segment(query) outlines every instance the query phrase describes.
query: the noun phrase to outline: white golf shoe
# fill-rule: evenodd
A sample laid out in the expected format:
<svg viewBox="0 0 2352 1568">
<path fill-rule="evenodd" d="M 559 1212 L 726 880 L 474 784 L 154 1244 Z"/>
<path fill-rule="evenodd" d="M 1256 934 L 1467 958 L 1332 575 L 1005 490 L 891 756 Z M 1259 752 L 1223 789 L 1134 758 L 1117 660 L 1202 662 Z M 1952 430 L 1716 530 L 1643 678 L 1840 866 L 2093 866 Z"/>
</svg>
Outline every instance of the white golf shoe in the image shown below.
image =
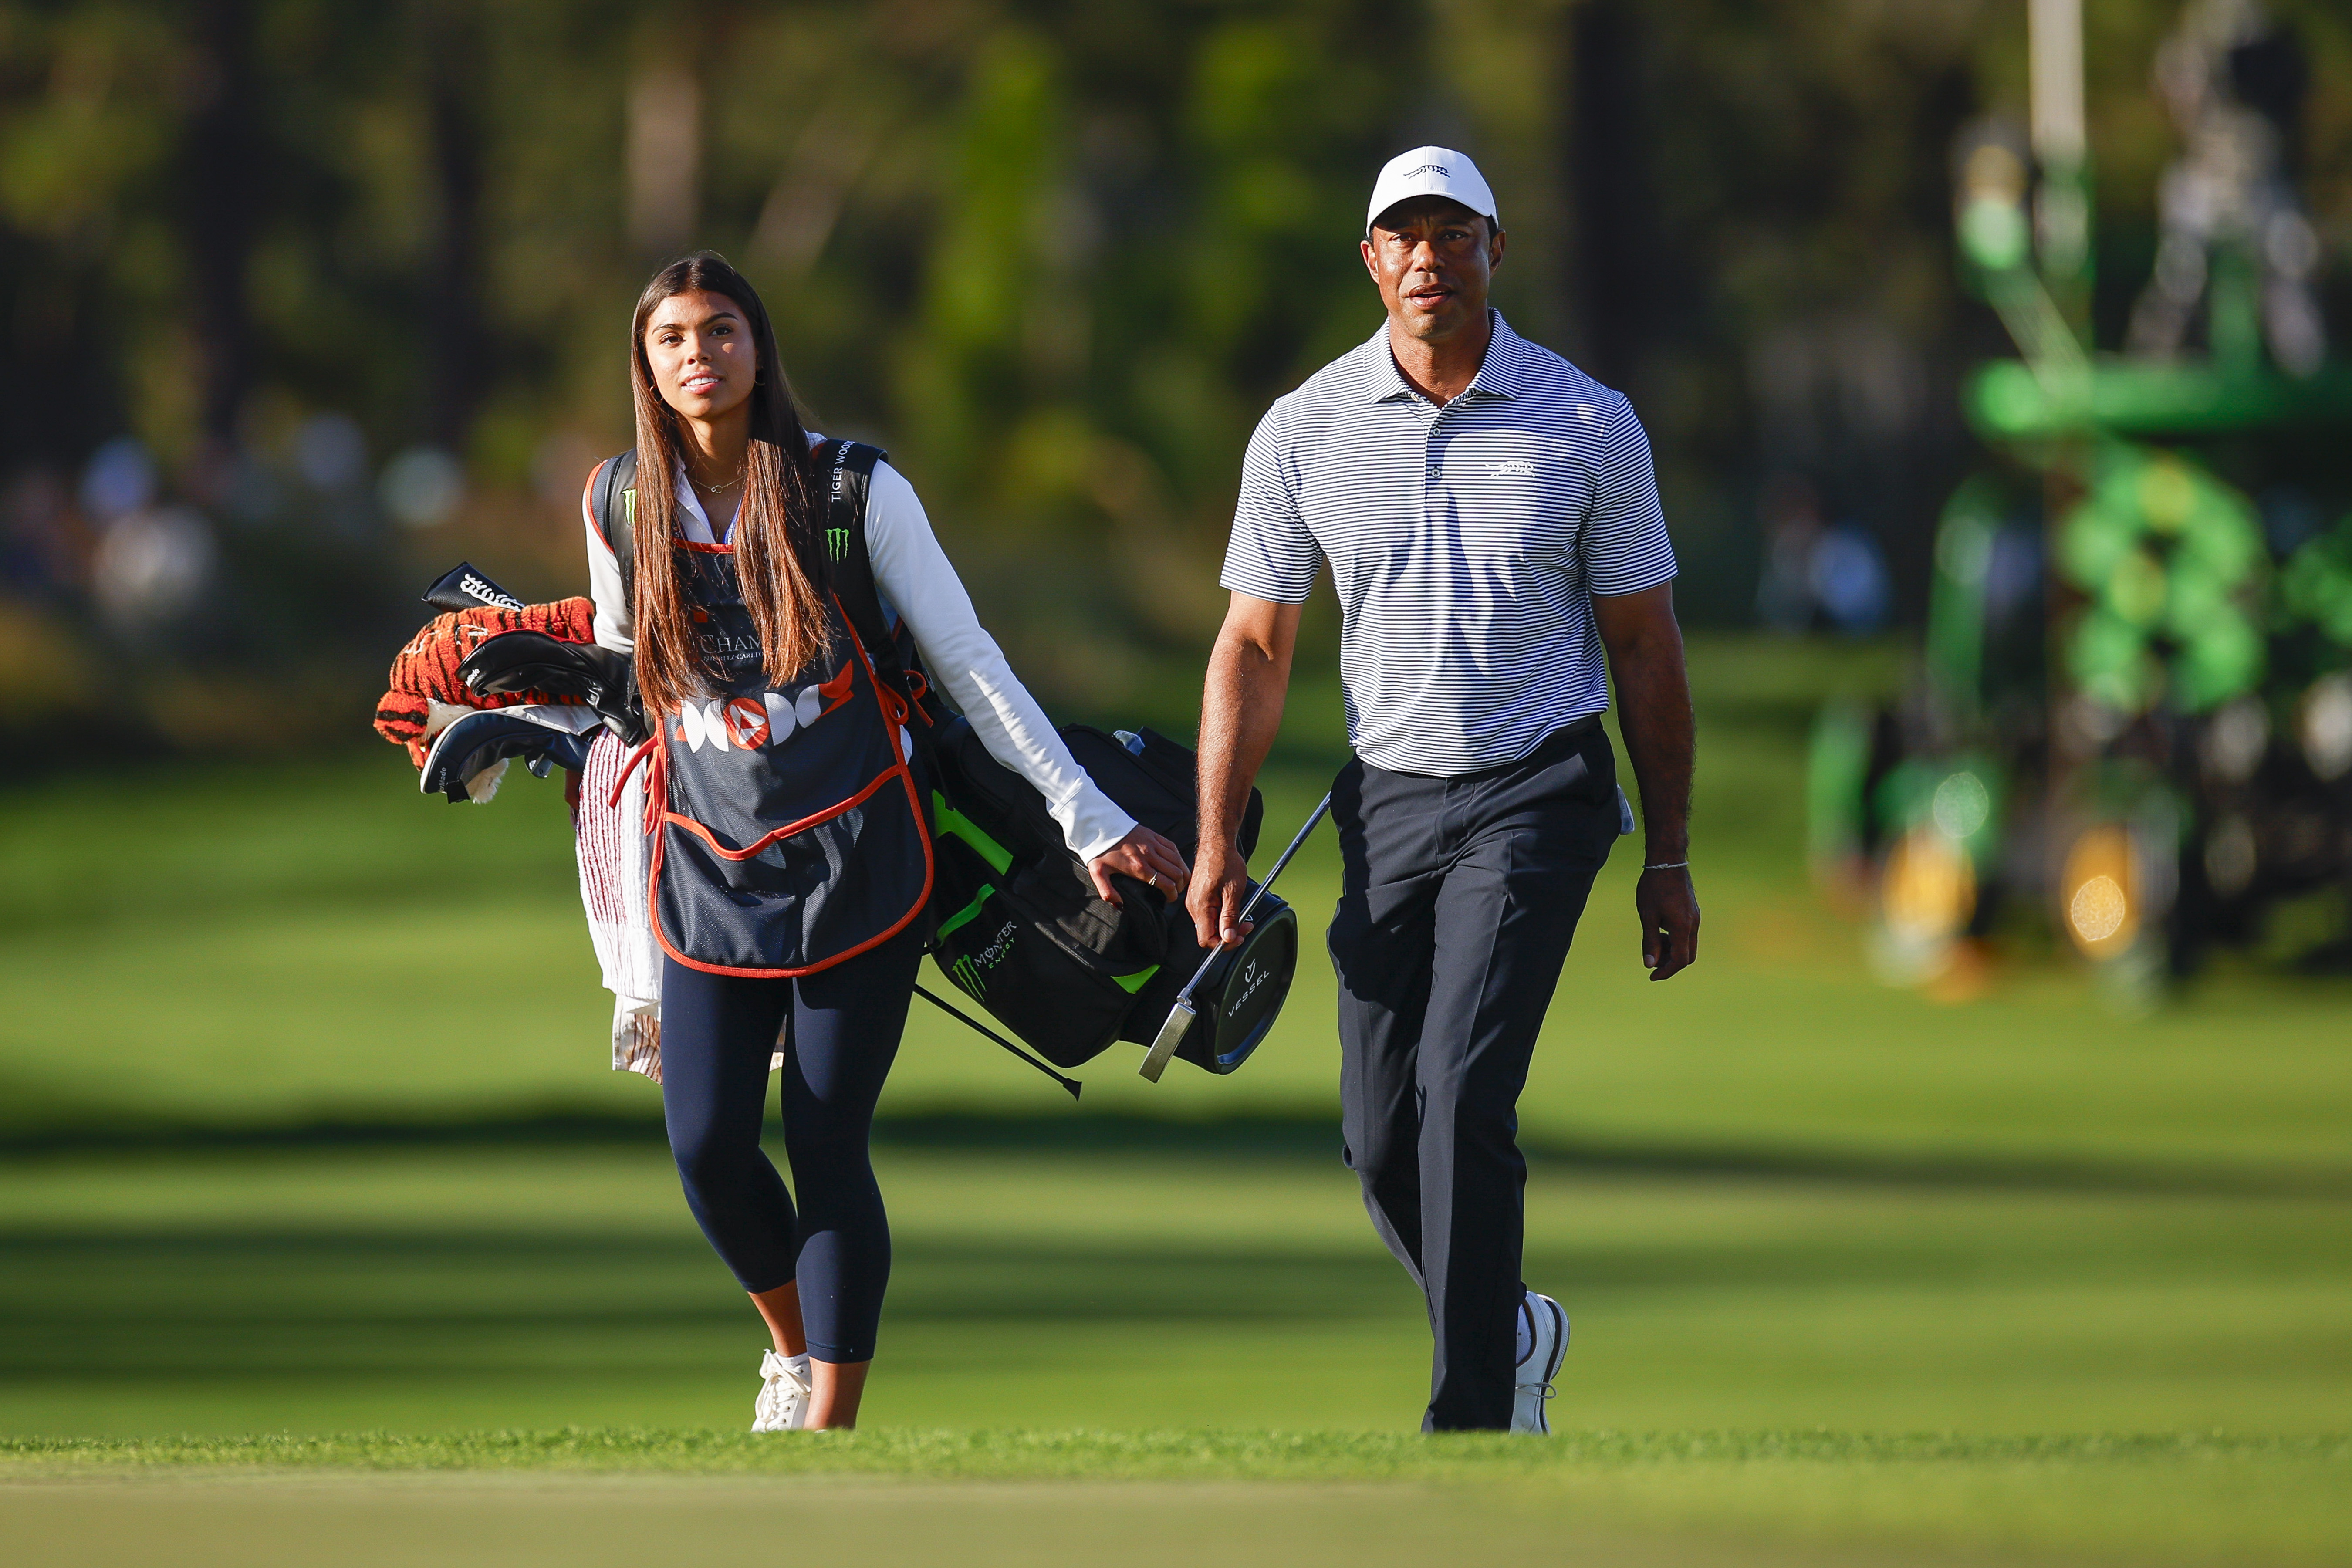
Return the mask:
<svg viewBox="0 0 2352 1568">
<path fill-rule="evenodd" d="M 1555 1393 L 1552 1381 L 1560 1369 L 1570 1340 L 1570 1322 L 1562 1308 L 1551 1298 L 1530 1290 L 1525 1294 L 1519 1312 L 1519 1343 L 1523 1347 L 1517 1364 L 1516 1394 L 1510 1432 L 1549 1435 L 1547 1405 Z"/>
<path fill-rule="evenodd" d="M 809 1358 L 804 1354 L 789 1358 L 771 1349 L 764 1352 L 761 1373 L 764 1384 L 755 1404 L 755 1418 L 751 1430 L 756 1433 L 804 1429 L 811 1393 Z"/>
</svg>

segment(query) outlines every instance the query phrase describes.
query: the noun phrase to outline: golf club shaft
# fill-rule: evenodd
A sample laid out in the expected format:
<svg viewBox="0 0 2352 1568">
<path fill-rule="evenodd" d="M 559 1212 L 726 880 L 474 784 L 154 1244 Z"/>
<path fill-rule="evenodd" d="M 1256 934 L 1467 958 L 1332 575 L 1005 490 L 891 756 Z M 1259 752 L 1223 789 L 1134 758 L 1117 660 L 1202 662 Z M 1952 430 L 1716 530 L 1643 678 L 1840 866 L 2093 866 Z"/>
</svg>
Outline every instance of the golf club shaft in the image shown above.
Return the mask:
<svg viewBox="0 0 2352 1568">
<path fill-rule="evenodd" d="M 1327 793 L 1278 858 L 1242 911 L 1240 918 L 1246 919 L 1327 813 L 1330 805 L 1330 795 Z"/>
<path fill-rule="evenodd" d="M 1331 796 L 1327 793 L 1252 895 L 1236 917 L 1236 924 L 1245 922 L 1295 855 L 1328 810 Z M 1193 989 L 1216 954 L 1213 949 L 1180 994 L 1181 1000 L 1189 1002 Z"/>
</svg>

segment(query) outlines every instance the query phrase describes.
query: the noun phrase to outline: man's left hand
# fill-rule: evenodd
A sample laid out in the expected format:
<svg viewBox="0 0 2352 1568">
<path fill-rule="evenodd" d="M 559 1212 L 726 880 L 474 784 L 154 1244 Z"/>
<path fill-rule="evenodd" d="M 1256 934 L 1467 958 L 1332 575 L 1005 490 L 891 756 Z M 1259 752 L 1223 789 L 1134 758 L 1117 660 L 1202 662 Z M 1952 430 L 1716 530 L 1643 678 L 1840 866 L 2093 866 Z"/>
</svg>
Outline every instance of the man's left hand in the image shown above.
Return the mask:
<svg viewBox="0 0 2352 1568">
<path fill-rule="evenodd" d="M 1695 963 L 1701 915 L 1691 876 L 1686 867 L 1669 869 L 1644 869 L 1637 884 L 1635 900 L 1643 932 L 1643 962 L 1653 982 L 1667 979 Z"/>
</svg>

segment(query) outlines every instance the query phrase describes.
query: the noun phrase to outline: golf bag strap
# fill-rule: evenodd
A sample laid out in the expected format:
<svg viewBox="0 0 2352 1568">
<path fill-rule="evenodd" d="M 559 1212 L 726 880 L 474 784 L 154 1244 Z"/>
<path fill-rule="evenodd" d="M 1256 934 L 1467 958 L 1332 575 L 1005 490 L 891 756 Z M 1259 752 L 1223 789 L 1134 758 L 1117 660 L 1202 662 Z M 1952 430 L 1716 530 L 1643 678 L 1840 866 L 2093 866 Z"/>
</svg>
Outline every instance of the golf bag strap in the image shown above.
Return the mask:
<svg viewBox="0 0 2352 1568">
<path fill-rule="evenodd" d="M 891 641 L 872 571 L 866 530 L 873 468 L 887 455 L 877 447 L 852 441 L 827 441 L 815 449 L 827 486 L 823 537 L 834 589 L 847 620 L 880 671 L 896 674 L 897 658 L 884 661 Z"/>
<path fill-rule="evenodd" d="M 592 479 L 590 494 L 592 513 L 601 535 L 616 560 L 625 596 L 634 610 L 634 584 L 636 452 L 633 448 L 605 461 Z"/>
<path fill-rule="evenodd" d="M 926 677 L 909 665 L 883 610 L 871 563 L 867 532 L 868 509 L 873 469 L 888 456 L 882 449 L 858 442 L 829 441 L 815 449 L 829 480 L 824 541 L 834 591 L 846 620 L 873 661 L 877 677 L 905 701 L 909 714 L 906 727 L 919 749 L 929 752 L 933 715 L 925 700 L 929 692 Z"/>
<path fill-rule="evenodd" d="M 868 507 L 873 470 L 888 457 L 883 449 L 859 442 L 829 439 L 812 451 L 812 468 L 826 479 L 822 539 L 833 589 L 845 619 L 871 658 L 878 678 L 908 709 L 907 730 L 922 753 L 929 754 L 937 719 L 925 675 L 910 667 L 882 608 L 872 569 L 867 535 Z M 605 461 L 591 480 L 590 504 L 599 532 L 615 557 L 625 597 L 634 607 L 634 585 L 636 454 L 631 449 Z"/>
</svg>

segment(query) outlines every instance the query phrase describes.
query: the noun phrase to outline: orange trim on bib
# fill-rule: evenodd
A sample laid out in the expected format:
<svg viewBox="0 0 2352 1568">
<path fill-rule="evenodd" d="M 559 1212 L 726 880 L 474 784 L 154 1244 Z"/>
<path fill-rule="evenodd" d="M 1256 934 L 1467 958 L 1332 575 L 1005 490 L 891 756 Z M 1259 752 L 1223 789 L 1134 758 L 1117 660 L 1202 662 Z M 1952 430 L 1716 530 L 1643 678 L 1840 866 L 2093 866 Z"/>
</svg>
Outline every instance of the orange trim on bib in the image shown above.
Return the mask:
<svg viewBox="0 0 2352 1568">
<path fill-rule="evenodd" d="M 733 851 L 724 847 L 707 826 L 693 818 L 664 809 L 663 821 L 689 830 L 704 840 L 715 855 L 738 863 L 755 858 L 771 845 L 828 821 L 861 805 L 893 778 L 898 767 L 887 768 L 854 795 L 821 812 L 772 830 L 742 849 Z"/>
<path fill-rule="evenodd" d="M 905 931 L 928 906 L 935 884 L 936 866 L 919 788 L 881 698 L 884 689 L 854 627 L 849 628 L 850 643 L 866 674 L 887 727 L 886 738 L 896 762 L 856 795 L 837 805 L 763 836 L 751 849 L 734 853 L 721 847 L 705 825 L 669 811 L 667 805 L 666 729 L 656 731 L 646 745 L 656 749 L 648 766 L 646 826 L 654 839 L 648 874 L 648 919 L 662 952 L 684 966 L 701 972 L 737 978 L 794 978 L 818 973 L 878 947 Z M 666 848 L 665 825 L 672 822 L 698 833 L 718 855 L 740 862 L 782 837 L 832 819 L 867 799 L 894 777 L 904 785 L 923 852 L 924 872 L 921 890 L 908 911 L 887 929 L 849 949 L 814 963 L 795 967 L 747 967 L 725 965 L 694 959 L 678 951 L 664 931 L 658 891 Z"/>
</svg>

